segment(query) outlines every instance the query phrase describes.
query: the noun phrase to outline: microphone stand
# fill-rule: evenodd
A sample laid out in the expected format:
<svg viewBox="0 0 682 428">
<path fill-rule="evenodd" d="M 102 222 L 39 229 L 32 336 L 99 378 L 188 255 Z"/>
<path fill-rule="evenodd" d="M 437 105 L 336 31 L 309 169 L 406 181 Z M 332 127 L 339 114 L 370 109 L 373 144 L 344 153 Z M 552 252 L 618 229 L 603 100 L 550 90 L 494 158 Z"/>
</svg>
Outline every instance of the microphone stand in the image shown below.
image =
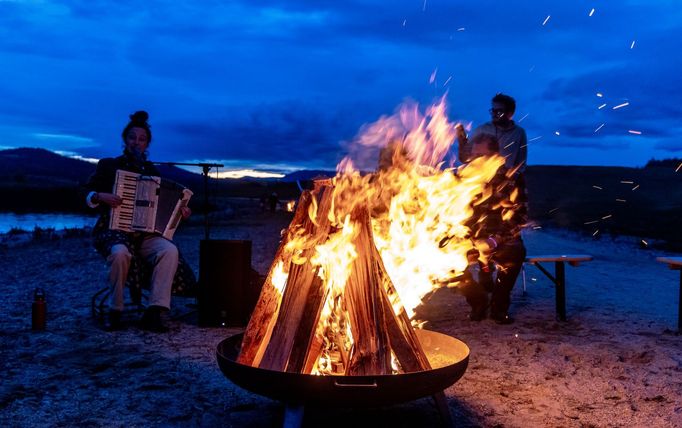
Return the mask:
<svg viewBox="0 0 682 428">
<path fill-rule="evenodd" d="M 202 173 L 204 180 L 204 219 L 205 239 L 208 240 L 209 238 L 209 234 L 208 205 L 208 174 L 211 168 L 216 167 L 214 168 L 224 167 L 224 164 L 210 163 L 195 163 L 173 162 L 152 162 L 157 165 L 180 166 L 197 166 L 202 168 Z"/>
</svg>

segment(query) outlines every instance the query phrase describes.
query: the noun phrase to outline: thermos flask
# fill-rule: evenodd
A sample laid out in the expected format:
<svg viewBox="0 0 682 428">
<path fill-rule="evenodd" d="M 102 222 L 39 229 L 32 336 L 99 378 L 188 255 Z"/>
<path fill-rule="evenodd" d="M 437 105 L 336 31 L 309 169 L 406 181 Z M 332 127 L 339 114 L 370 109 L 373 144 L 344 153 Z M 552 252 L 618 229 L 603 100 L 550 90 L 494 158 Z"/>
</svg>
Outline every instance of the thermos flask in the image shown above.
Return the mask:
<svg viewBox="0 0 682 428">
<path fill-rule="evenodd" d="M 40 288 L 36 288 L 34 292 L 34 300 L 32 306 L 32 330 L 44 330 L 46 326 L 46 306 L 45 295 L 44 290 Z"/>
</svg>

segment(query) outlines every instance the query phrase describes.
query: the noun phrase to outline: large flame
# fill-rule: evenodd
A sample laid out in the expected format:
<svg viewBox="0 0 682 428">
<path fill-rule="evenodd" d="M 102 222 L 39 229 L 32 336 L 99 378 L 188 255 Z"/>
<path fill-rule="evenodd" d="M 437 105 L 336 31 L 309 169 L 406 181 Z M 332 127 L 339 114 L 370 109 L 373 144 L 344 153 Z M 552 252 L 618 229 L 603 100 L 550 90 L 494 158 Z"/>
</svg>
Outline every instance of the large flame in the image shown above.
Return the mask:
<svg viewBox="0 0 682 428">
<path fill-rule="evenodd" d="M 473 246 L 466 223 L 473 213 L 472 203 L 484 190 L 505 160 L 499 156 L 482 157 L 456 169 L 446 166 L 444 161 L 455 139 L 455 125 L 447 119 L 445 99 L 441 99 L 422 114 L 416 103 L 406 103 L 393 116 L 386 116 L 364 128 L 353 144 L 351 154 L 339 164 L 337 176 L 333 180 L 332 208 L 327 214 L 332 232 L 326 242 L 320 243 L 305 236 L 304 232 L 293 230 L 286 248 L 295 264 L 309 263 L 324 283 L 325 301 L 315 335 L 323 338 L 324 346 L 312 373 L 320 374 L 338 373 L 336 366 L 351 352 L 353 342 L 347 314 L 343 305 L 343 294 L 351 263 L 356 256 L 353 239 L 356 228 L 351 219 L 351 213 L 359 204 L 369 209 L 374 240 L 390 278 L 397 289 L 400 307 L 394 307 L 396 314 L 403 306 L 410 319 L 414 317 L 415 309 L 426 295 L 443 286 L 457 286 L 453 279 L 462 273 L 467 265 L 466 254 Z M 354 165 L 368 165 L 361 148 L 380 153 L 376 172 L 361 174 Z M 308 213 L 314 223 L 319 225 L 318 208 L 313 197 Z M 308 259 L 302 255 L 314 247 L 316 254 Z M 280 283 L 287 278 L 283 270 L 278 276 Z"/>
</svg>

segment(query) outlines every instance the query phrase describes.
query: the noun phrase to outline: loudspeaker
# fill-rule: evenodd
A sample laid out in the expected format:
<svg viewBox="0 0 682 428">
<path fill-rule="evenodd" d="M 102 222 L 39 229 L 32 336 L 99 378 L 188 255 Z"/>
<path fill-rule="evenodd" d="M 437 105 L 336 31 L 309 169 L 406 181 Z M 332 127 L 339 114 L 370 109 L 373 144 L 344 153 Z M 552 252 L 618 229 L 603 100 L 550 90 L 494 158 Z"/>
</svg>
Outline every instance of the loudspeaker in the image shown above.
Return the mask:
<svg viewBox="0 0 682 428">
<path fill-rule="evenodd" d="M 198 298 L 198 321 L 200 326 L 246 326 L 258 296 L 257 284 L 252 285 L 251 254 L 252 242 L 245 240 L 201 240 L 200 245 L 200 263 Z"/>
</svg>

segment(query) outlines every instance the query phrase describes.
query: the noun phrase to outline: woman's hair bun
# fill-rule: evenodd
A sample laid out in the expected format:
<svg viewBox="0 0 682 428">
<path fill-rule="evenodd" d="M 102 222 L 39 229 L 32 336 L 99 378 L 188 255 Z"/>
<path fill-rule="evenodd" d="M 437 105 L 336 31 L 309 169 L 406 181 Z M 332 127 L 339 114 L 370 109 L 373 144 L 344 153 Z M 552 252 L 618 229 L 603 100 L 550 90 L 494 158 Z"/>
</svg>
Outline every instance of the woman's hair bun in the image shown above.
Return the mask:
<svg viewBox="0 0 682 428">
<path fill-rule="evenodd" d="M 145 111 L 138 111 L 133 114 L 129 116 L 132 123 L 146 124 L 147 121 L 149 117 L 149 114 Z"/>
</svg>

